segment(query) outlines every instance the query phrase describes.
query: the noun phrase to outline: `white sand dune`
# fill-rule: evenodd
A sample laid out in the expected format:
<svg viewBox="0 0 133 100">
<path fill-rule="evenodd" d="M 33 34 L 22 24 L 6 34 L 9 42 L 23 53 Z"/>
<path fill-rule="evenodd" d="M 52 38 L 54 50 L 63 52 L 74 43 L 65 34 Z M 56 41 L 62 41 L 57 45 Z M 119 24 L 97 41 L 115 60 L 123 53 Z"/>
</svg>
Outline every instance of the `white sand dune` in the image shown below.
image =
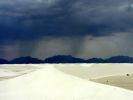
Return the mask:
<svg viewBox="0 0 133 100">
<path fill-rule="evenodd" d="M 92 82 L 82 78 L 83 73 L 79 78 L 80 74 L 78 75 L 79 72 L 75 72 L 73 73 L 77 73 L 73 75 L 60 70 L 65 69 L 60 67 L 64 65 L 34 65 L 33 68 L 35 67 L 39 70 L 34 70 L 34 71 L 21 76 L 6 80 L 2 81 L 0 81 L 0 100 L 132 100 L 133 98 L 133 92 L 129 90 L 127 90 L 120 88 L 112 86 L 105 85 L 97 83 Z M 81 73 L 82 73 L 83 67 L 84 66 L 89 66 L 88 69 L 93 67 L 88 65 L 76 65 L 81 67 Z M 69 68 L 68 69 L 75 66 L 73 65 L 67 65 L 65 66 Z M 23 65 L 28 67 L 30 65 Z"/>
<path fill-rule="evenodd" d="M 9 79 L 15 77 L 25 74 L 32 72 L 40 68 L 39 67 L 39 66 L 31 64 L 27 66 L 25 65 L 19 65 L 15 64 L 17 65 L 0 65 L 0 81 L 3 80 Z"/>
<path fill-rule="evenodd" d="M 77 64 L 79 65 L 71 65 L 67 66 L 61 65 L 59 65 L 55 68 L 59 69 L 59 70 L 72 75 L 82 78 L 92 81 L 99 83 L 115 86 L 131 90 L 133 90 L 133 65 L 131 64 L 88 64 L 90 65 L 86 64 L 80 64 L 82 65 Z M 128 75 L 130 76 L 127 76 Z"/>
<path fill-rule="evenodd" d="M 69 74 L 73 75 L 86 79 L 95 79 L 109 76 L 120 75 L 126 75 L 127 73 L 129 74 L 133 74 L 133 64 L 75 64 L 77 65 L 73 64 L 67 65 L 59 64 L 61 65 L 55 65 L 58 70 L 59 68 L 59 70 Z"/>
<path fill-rule="evenodd" d="M 133 74 L 125 74 L 127 75 L 123 74 L 125 75 L 117 75 L 104 77 L 90 80 L 96 82 L 110 85 L 120 87 L 131 90 L 133 90 Z"/>
</svg>

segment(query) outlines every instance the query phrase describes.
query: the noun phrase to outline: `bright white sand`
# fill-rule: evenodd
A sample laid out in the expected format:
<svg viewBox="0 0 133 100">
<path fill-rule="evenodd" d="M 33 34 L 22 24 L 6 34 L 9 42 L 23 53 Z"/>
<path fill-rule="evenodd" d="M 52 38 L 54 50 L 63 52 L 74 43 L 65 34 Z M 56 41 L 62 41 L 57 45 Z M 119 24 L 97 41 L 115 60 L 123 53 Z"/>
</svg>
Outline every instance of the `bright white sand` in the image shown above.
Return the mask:
<svg viewBox="0 0 133 100">
<path fill-rule="evenodd" d="M 0 65 L 0 81 L 3 80 L 8 79 L 19 76 L 25 74 L 32 72 L 39 69 L 39 66 L 35 65 L 32 64 L 27 66 L 25 65 L 19 65 L 15 64 L 17 65 Z"/>
<path fill-rule="evenodd" d="M 131 68 L 131 65 L 124 65 L 127 67 L 121 67 L 122 68 L 118 70 L 117 68 L 120 68 L 120 67 L 113 67 L 103 66 L 105 67 L 112 68 L 110 69 L 115 68 L 113 71 L 108 69 L 106 73 L 106 70 L 102 71 L 99 69 L 100 67 L 103 69 L 102 65 L 82 65 L 78 64 L 80 65 L 33 65 L 33 69 L 31 65 L 23 65 L 23 67 L 30 69 L 30 72 L 28 72 L 24 75 L 13 78 L 6 80 L 0 81 L 0 100 L 132 100 L 133 98 L 133 93 L 132 91 L 112 86 L 105 85 L 88 81 L 89 80 L 87 79 L 99 77 L 96 75 L 100 75 L 100 77 L 107 75 L 105 76 L 111 75 L 125 73 L 133 71 L 133 68 Z M 12 68 L 5 68 L 11 71 L 15 69 L 19 69 L 18 67 L 13 69 L 13 65 Z M 89 71 L 94 72 L 94 67 L 95 69 L 96 73 L 92 73 L 88 74 Z M 20 69 L 22 70 L 17 71 L 17 73 L 22 73 L 20 72 L 25 70 L 24 69 Z M 89 75 L 89 78 L 85 77 L 85 75 Z M 123 68 L 127 69 L 125 70 L 121 70 Z M 61 66 L 65 66 L 64 68 Z M 74 72 L 71 71 L 74 70 Z M 21 65 L 16 65 L 19 66 Z"/>
</svg>

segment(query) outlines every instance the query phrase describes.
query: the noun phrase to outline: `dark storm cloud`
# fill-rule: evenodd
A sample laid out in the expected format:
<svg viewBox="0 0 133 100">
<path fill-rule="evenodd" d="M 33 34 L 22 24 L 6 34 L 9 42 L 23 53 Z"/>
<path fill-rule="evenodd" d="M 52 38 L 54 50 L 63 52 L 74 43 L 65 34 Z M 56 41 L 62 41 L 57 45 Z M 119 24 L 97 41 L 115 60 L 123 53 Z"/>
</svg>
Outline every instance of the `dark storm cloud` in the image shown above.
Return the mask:
<svg viewBox="0 0 133 100">
<path fill-rule="evenodd" d="M 8 44 L 2 46 L 1 44 L 0 49 L 0 58 L 3 58 L 11 60 L 11 59 L 16 58 L 22 56 L 31 56 L 37 58 L 44 59 L 51 56 L 58 55 L 70 55 L 86 59 L 95 57 L 102 58 L 107 58 L 113 56 L 120 55 L 124 55 L 133 57 L 133 52 L 132 54 L 133 48 L 132 44 L 133 40 L 132 41 L 133 34 L 127 33 L 115 33 L 115 35 L 109 36 L 95 37 L 87 36 L 75 38 L 71 37 L 43 37 L 45 38 L 38 40 L 24 41 L 18 41 Z"/>
<path fill-rule="evenodd" d="M 113 33 L 120 32 L 132 32 L 133 22 L 133 4 L 132 0 L 78 0 L 13 0 L 15 1 L 9 0 L 1 0 L 0 3 L 0 39 L 4 41 L 5 40 L 18 40 L 33 39 L 37 39 L 41 37 L 49 36 L 53 37 L 66 36 L 81 36 L 90 35 L 95 37 L 96 36 L 112 35 Z"/>
</svg>

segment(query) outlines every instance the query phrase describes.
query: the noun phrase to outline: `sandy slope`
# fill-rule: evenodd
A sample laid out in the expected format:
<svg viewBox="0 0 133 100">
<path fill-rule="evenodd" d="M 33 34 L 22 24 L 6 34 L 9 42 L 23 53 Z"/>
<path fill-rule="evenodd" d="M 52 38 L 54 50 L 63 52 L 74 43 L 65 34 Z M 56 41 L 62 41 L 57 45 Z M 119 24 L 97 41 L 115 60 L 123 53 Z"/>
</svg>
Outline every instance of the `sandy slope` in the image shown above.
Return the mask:
<svg viewBox="0 0 133 100">
<path fill-rule="evenodd" d="M 125 75 L 117 75 L 100 78 L 94 79 L 91 80 L 99 83 L 101 83 L 111 85 L 121 87 L 126 89 L 133 90 L 133 74 L 130 74 L 129 77 L 127 73 L 127 75 L 123 74 Z"/>
<path fill-rule="evenodd" d="M 38 65 L 39 69 L 38 70 L 21 76 L 14 78 L 2 81 L 0 81 L 0 100 L 132 100 L 133 96 L 133 92 L 131 91 L 115 87 L 91 82 L 85 79 L 78 78 L 78 77 L 67 74 L 57 69 L 57 66 L 59 65 Z M 24 65 L 27 66 L 28 68 L 28 65 Z"/>
<path fill-rule="evenodd" d="M 0 81 L 3 80 L 4 80 L 12 78 L 25 74 L 32 72 L 39 69 L 40 67 L 38 65 L 34 65 L 32 64 L 27 66 L 25 65 L 19 65 L 15 64 L 17 65 L 0 65 Z"/>
<path fill-rule="evenodd" d="M 124 75 L 124 74 L 126 75 L 127 73 L 132 74 L 133 72 L 133 64 L 78 64 L 74 65 L 74 64 L 69 65 L 65 65 L 61 64 L 62 65 L 55 65 L 57 69 L 58 69 L 66 73 L 80 77 L 86 79 L 95 79 L 109 76 L 120 75 Z"/>
<path fill-rule="evenodd" d="M 75 65 L 65 66 L 61 65 L 57 66 L 57 70 L 58 69 L 66 73 L 77 76 L 81 78 L 82 78 L 92 81 L 105 84 L 110 85 L 116 86 L 124 88 L 131 90 L 133 90 L 133 65 L 131 64 L 92 64 L 87 65 L 84 64 L 82 65 L 83 64 L 79 65 L 73 66 Z M 127 76 L 127 74 L 130 74 L 130 76 Z"/>
</svg>

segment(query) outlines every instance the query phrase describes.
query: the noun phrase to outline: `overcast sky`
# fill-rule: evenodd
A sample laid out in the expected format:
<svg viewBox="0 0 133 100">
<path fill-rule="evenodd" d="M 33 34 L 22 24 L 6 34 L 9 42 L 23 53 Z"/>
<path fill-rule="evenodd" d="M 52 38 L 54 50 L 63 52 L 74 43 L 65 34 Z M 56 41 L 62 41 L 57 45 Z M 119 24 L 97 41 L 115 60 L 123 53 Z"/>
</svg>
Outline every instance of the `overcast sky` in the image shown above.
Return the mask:
<svg viewBox="0 0 133 100">
<path fill-rule="evenodd" d="M 12 59 L 17 57 L 24 56 L 30 56 L 39 58 L 43 59 L 50 56 L 59 55 L 72 55 L 76 57 L 86 58 L 98 57 L 105 58 L 117 55 L 122 55 L 133 56 L 133 24 L 133 0 L 0 0 L 0 58 Z"/>
</svg>

